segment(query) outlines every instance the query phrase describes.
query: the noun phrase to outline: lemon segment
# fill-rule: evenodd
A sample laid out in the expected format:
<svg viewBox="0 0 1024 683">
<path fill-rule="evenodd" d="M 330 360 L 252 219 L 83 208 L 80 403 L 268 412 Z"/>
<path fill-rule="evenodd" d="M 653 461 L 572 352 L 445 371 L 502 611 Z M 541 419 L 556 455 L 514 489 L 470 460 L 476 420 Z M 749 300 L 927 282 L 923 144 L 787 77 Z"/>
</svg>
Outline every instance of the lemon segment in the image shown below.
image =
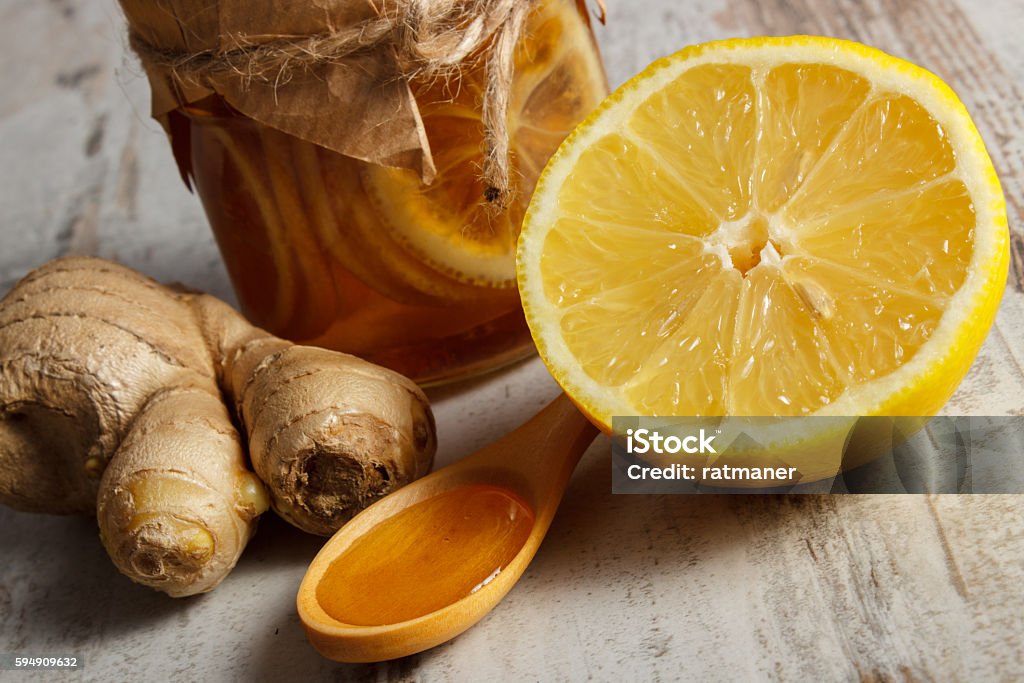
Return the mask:
<svg viewBox="0 0 1024 683">
<path fill-rule="evenodd" d="M 916 186 L 905 192 L 877 192 L 873 200 L 839 210 L 828 216 L 820 216 L 811 224 L 804 226 L 793 239 L 802 252 L 849 268 L 871 273 L 874 279 L 927 296 L 950 297 L 963 285 L 971 261 L 975 218 L 971 197 L 963 181 L 957 179 L 941 180 Z"/>
<path fill-rule="evenodd" d="M 641 415 L 654 414 L 668 404 L 679 415 L 724 414 L 728 412 L 728 369 L 732 351 L 730 347 L 743 278 L 733 269 L 723 269 L 709 279 L 708 284 L 690 312 L 672 334 L 667 336 L 651 355 L 650 360 L 628 383 L 624 393 Z M 691 367 L 681 367 L 674 359 L 683 352 L 692 360 Z"/>
<path fill-rule="evenodd" d="M 797 227 L 856 203 L 872 198 L 879 192 L 910 188 L 953 172 L 956 166 L 953 150 L 946 138 L 946 132 L 922 106 L 907 96 L 886 94 L 874 97 L 852 116 L 835 142 L 826 152 L 783 208 L 784 218 Z"/>
<path fill-rule="evenodd" d="M 870 279 L 862 272 L 808 257 L 794 256 L 786 261 L 782 269 L 782 277 L 803 299 L 805 315 L 824 336 L 828 356 L 843 386 L 862 383 L 890 373 L 909 360 L 931 337 L 944 312 L 945 300 L 931 298 Z"/>
<path fill-rule="evenodd" d="M 646 146 L 678 184 L 699 200 L 720 220 L 734 220 L 746 214 L 750 207 L 754 149 L 757 124 L 756 94 L 751 79 L 751 69 L 745 66 L 708 64 L 689 69 L 667 86 L 655 92 L 635 110 L 627 125 L 635 140 Z"/>
<path fill-rule="evenodd" d="M 706 278 L 721 270 L 720 259 L 704 253 L 696 238 L 671 234 L 645 233 L 634 235 L 638 260 L 625 259 L 615 265 L 620 277 L 609 277 L 609 273 L 592 270 L 587 266 L 615 250 L 616 242 L 612 235 L 598 233 L 570 242 L 573 238 L 573 226 L 563 225 L 559 235 L 551 239 L 561 242 L 550 246 L 552 258 L 561 260 L 569 268 L 578 267 L 573 272 L 576 288 L 550 292 L 563 302 L 559 325 L 564 338 L 570 347 L 586 347 L 587 355 L 581 358 L 589 375 L 608 385 L 620 386 L 641 369 L 647 356 L 683 322 L 707 285 Z M 622 320 L 633 318 L 637 310 L 646 311 L 645 318 L 636 325 L 623 325 Z"/>
<path fill-rule="evenodd" d="M 759 131 L 757 167 L 759 172 L 754 178 L 757 205 L 764 211 L 774 212 L 791 197 L 868 96 L 871 87 L 868 81 L 849 71 L 825 64 L 784 64 L 771 69 L 768 73 L 760 72 L 758 108 L 761 113 L 761 126 Z"/>
<path fill-rule="evenodd" d="M 707 206 L 679 185 L 678 181 L 665 172 L 663 163 L 620 134 L 613 134 L 605 137 L 583 152 L 584 161 L 572 171 L 570 184 L 559 196 L 560 210 L 567 215 L 579 217 L 597 230 L 603 225 L 610 225 L 619 230 L 637 226 L 652 227 L 659 231 L 676 232 L 692 235 L 706 235 L 715 229 L 720 222 Z M 644 188 L 643 192 L 636 192 L 636 188 Z"/>
</svg>

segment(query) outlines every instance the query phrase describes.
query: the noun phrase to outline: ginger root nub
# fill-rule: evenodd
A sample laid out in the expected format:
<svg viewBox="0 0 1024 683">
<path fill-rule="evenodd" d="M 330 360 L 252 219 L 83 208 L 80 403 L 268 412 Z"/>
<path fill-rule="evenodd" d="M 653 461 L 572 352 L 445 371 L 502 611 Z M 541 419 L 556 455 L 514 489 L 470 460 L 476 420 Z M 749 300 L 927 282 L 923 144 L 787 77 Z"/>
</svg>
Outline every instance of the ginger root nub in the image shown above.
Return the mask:
<svg viewBox="0 0 1024 683">
<path fill-rule="evenodd" d="M 218 394 L 202 389 L 174 389 L 155 395 L 136 418 L 130 432 L 109 465 L 101 483 L 97 512 L 102 541 L 117 567 L 132 580 L 177 597 L 209 591 L 223 579 L 234 566 L 254 530 L 257 517 L 270 505 L 261 482 L 246 468 L 243 447 Z"/>
</svg>

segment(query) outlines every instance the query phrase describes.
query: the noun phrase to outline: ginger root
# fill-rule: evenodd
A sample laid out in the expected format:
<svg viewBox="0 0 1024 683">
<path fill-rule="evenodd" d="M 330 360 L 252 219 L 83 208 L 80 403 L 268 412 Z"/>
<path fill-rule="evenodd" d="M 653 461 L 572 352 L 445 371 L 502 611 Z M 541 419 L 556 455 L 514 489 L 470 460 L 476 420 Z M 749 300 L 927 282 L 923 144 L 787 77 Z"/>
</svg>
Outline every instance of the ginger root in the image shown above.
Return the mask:
<svg viewBox="0 0 1024 683">
<path fill-rule="evenodd" d="M 72 258 L 52 262 L 25 276 L 0 303 L 0 498 L 0 502 L 21 510 L 55 513 L 93 512 L 101 476 L 143 405 L 158 391 L 175 386 L 199 386 L 216 393 L 215 375 L 200 333 L 186 306 L 161 286 L 126 268 L 94 259 Z"/>
<path fill-rule="evenodd" d="M 0 502 L 18 509 L 51 513 L 96 512 L 104 545 L 121 571 L 136 581 L 177 596 L 211 590 L 232 569 L 267 505 L 267 492 L 246 463 L 244 431 L 255 470 L 269 486 L 272 505 L 294 525 L 313 533 L 330 534 L 367 503 L 429 471 L 436 446 L 433 418 L 424 394 L 406 378 L 345 354 L 293 345 L 250 325 L 233 309 L 209 295 L 173 291 L 127 268 L 98 259 L 75 257 L 54 261 L 27 275 L 0 303 Z"/>
<path fill-rule="evenodd" d="M 318 535 L 331 535 L 360 510 L 386 494 L 428 473 L 437 447 L 433 415 L 422 389 L 404 376 L 349 355 L 318 348 L 291 344 L 253 326 L 218 299 L 204 295 L 193 300 L 212 348 L 218 349 L 218 373 L 223 391 L 248 436 L 249 455 L 255 471 L 268 486 L 274 511 L 299 528 Z"/>
</svg>

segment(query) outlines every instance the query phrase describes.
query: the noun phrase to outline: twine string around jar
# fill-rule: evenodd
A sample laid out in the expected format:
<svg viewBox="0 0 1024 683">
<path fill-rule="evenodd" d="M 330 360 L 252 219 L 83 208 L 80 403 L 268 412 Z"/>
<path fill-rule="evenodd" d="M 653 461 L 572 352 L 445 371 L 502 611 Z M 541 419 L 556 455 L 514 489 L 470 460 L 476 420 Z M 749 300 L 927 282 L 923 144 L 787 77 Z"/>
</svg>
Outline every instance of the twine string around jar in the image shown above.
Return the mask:
<svg viewBox="0 0 1024 683">
<path fill-rule="evenodd" d="M 486 145 L 482 173 L 487 203 L 502 209 L 511 198 L 508 111 L 514 70 L 514 52 L 533 0 L 380 0 L 374 18 L 326 33 L 299 37 L 221 36 L 221 42 L 231 48 L 193 52 L 170 50 L 152 45 L 133 29 L 128 36 L 132 47 L 146 64 L 169 71 L 178 82 L 204 86 L 212 79 L 231 75 L 247 83 L 254 80 L 275 85 L 286 83 L 296 71 L 309 69 L 324 63 L 340 63 L 353 54 L 389 47 L 393 49 L 397 76 L 402 78 L 446 76 L 459 69 L 463 63 L 491 41 L 486 54 L 486 80 L 481 111 Z"/>
</svg>

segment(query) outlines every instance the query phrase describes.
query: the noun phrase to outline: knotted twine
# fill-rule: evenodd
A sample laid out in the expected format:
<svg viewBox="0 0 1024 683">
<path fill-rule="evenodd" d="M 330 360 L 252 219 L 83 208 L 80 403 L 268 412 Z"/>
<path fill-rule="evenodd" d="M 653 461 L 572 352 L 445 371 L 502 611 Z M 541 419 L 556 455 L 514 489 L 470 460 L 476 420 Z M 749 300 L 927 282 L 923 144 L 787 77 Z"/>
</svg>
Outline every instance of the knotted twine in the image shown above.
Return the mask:
<svg viewBox="0 0 1024 683">
<path fill-rule="evenodd" d="M 510 135 L 508 127 L 508 109 L 514 71 L 514 52 L 534 0 L 384 0 L 373 6 L 375 17 L 320 33 L 301 37 L 283 36 L 264 40 L 259 36 L 222 34 L 219 41 L 229 49 L 172 50 L 149 43 L 134 27 L 129 30 L 129 42 L 148 70 L 168 72 L 176 83 L 201 88 L 226 77 L 238 78 L 248 87 L 253 81 L 278 87 L 289 82 L 296 73 L 327 64 L 341 64 L 355 56 L 381 50 L 391 50 L 396 72 L 393 77 L 401 79 L 449 77 L 479 53 L 485 61 L 485 82 L 481 117 L 484 130 L 484 161 L 482 169 L 486 200 L 498 209 L 506 205 L 510 197 Z"/>
</svg>

